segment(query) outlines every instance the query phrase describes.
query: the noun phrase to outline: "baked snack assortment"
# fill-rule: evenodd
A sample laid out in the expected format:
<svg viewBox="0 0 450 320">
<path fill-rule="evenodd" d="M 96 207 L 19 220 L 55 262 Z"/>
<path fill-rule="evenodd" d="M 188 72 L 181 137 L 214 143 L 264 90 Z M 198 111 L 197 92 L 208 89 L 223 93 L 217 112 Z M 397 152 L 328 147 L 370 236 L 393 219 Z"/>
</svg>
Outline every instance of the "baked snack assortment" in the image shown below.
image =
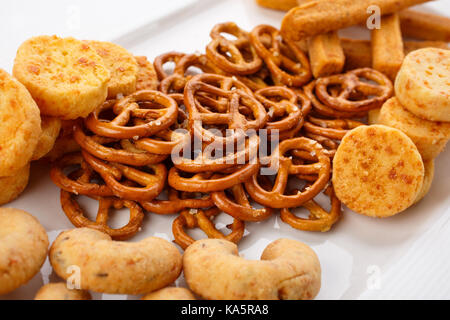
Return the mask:
<svg viewBox="0 0 450 320">
<path fill-rule="evenodd" d="M 342 218 L 342 204 L 362 215 L 379 218 L 393 217 L 421 200 L 429 192 L 434 175 L 434 160 L 450 139 L 449 58 L 445 28 L 431 22 L 429 16 L 401 10 L 426 0 L 327 1 L 323 0 L 275 1 L 256 0 L 259 5 L 280 10 L 292 10 L 284 17 L 281 30 L 264 23 L 247 32 L 231 21 L 214 25 L 204 53 L 166 52 L 152 62 L 113 43 L 44 36 L 31 38 L 19 47 L 13 69 L 16 80 L 0 69 L 0 116 L 6 125 L 0 134 L 0 205 L 14 200 L 29 183 L 30 161 L 45 159 L 52 163 L 50 177 L 59 188 L 62 211 L 76 228 L 60 233 L 49 249 L 49 262 L 60 279 L 71 281 L 73 266 L 80 266 L 78 291 L 62 283 L 48 283 L 37 292 L 35 300 L 91 300 L 90 291 L 109 294 L 143 295 L 142 300 L 249 299 L 315 299 L 321 287 L 321 262 L 310 246 L 296 240 L 278 239 L 267 246 L 258 262 L 239 257 L 238 244 L 246 235 L 246 226 L 278 215 L 285 224 L 300 231 L 327 232 Z M 42 226 L 30 215 L 17 209 L 0 209 L 0 272 L 0 294 L 8 293 L 27 282 L 40 269 L 47 254 L 48 239 Z M 339 38 L 339 29 L 366 21 L 368 5 L 378 5 L 382 12 L 381 29 L 373 30 L 371 41 Z M 141 232 L 148 214 L 171 215 L 174 243 L 153 236 L 136 242 L 123 242 Z M 424 37 L 419 31 L 410 35 L 430 41 L 403 42 L 404 26 L 417 24 L 438 31 L 436 37 Z M 113 211 L 123 209 L 129 218 L 125 225 L 115 228 L 108 223 Z M 98 201 L 98 210 L 94 216 L 82 206 L 82 196 Z M 188 288 L 172 287 L 183 271 Z M 223 228 L 215 221 L 221 214 L 233 222 Z M 190 229 L 200 229 L 209 239 L 196 240 Z M 322 206 L 324 196 L 330 203 Z"/>
</svg>

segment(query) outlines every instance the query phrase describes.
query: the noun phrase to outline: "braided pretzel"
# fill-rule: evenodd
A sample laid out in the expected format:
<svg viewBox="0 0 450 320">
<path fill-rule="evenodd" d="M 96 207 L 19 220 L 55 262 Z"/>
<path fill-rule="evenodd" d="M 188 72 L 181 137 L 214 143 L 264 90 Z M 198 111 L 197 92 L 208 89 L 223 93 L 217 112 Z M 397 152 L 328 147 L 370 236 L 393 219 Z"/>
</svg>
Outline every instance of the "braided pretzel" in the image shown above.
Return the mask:
<svg viewBox="0 0 450 320">
<path fill-rule="evenodd" d="M 177 61 L 172 75 L 166 77 L 161 81 L 160 86 L 160 91 L 166 94 L 173 93 L 183 93 L 185 86 L 187 82 L 192 76 L 185 75 L 190 67 L 197 67 L 202 71 L 206 73 L 218 73 L 217 67 L 213 66 L 205 55 L 197 54 L 186 54 Z"/>
<path fill-rule="evenodd" d="M 83 126 L 80 122 L 75 125 L 74 138 L 80 147 L 96 157 L 106 161 L 121 163 L 123 164 L 137 166 L 142 166 L 159 163 L 165 160 L 166 156 L 159 155 L 150 153 L 133 147 L 132 142 L 125 140 L 121 140 L 121 149 L 106 146 L 104 145 L 112 142 L 117 144 L 117 140 L 110 138 L 105 138 L 97 136 L 87 136 L 83 131 Z"/>
<path fill-rule="evenodd" d="M 141 202 L 142 207 L 147 211 L 150 212 L 163 215 L 177 213 L 181 212 L 181 211 L 189 208 L 190 209 L 209 208 L 215 205 L 209 194 L 200 198 L 188 197 L 194 194 L 187 192 L 180 192 L 172 188 L 169 188 L 168 195 L 168 200 L 159 200 L 145 201 Z"/>
<path fill-rule="evenodd" d="M 316 81 L 312 81 L 307 85 L 303 87 L 304 92 L 311 101 L 314 111 L 321 115 L 328 117 L 335 118 L 361 118 L 367 115 L 367 111 L 353 111 L 349 112 L 339 111 L 330 106 L 323 104 L 316 96 Z M 333 90 L 333 95 L 337 97 L 338 93 L 336 90 Z"/>
<path fill-rule="evenodd" d="M 114 195 L 122 199 L 137 201 L 149 201 L 155 198 L 161 193 L 164 187 L 167 175 L 167 168 L 162 164 L 149 165 L 145 167 L 154 171 L 154 175 L 137 169 L 116 163 L 107 163 L 94 157 L 85 151 L 82 151 L 83 158 L 95 171 L 99 173 L 108 186 L 112 189 Z M 143 187 L 130 186 L 130 181 L 134 182 Z M 123 178 L 127 179 L 124 183 L 120 182 Z"/>
<path fill-rule="evenodd" d="M 72 194 L 64 190 L 61 190 L 60 197 L 62 208 L 68 218 L 75 227 L 81 228 L 86 227 L 98 230 L 108 234 L 115 240 L 126 240 L 130 238 L 140 230 L 144 217 L 144 213 L 139 205 L 132 201 L 119 199 L 111 197 L 98 197 L 99 206 L 95 222 L 89 219 L 74 198 Z M 129 222 L 123 227 L 116 229 L 109 227 L 108 224 L 109 210 L 112 208 L 119 210 L 125 207 L 129 208 L 130 212 Z"/>
<path fill-rule="evenodd" d="M 255 221 L 255 222 L 264 220 L 268 218 L 272 215 L 274 210 L 272 208 L 266 207 L 259 209 L 254 209 L 250 203 L 244 189 L 243 184 L 237 184 L 229 189 L 233 197 L 234 201 L 227 196 L 226 191 L 219 191 L 211 193 L 211 197 L 217 207 L 235 218 L 244 221 Z"/>
<path fill-rule="evenodd" d="M 234 171 L 217 178 L 211 179 L 212 173 L 208 173 L 202 172 L 203 173 L 190 174 L 191 177 L 186 177 L 181 175 L 181 171 L 175 167 L 172 167 L 169 172 L 168 181 L 170 186 L 180 191 L 197 192 L 208 192 L 221 191 L 230 188 L 235 185 L 245 181 L 258 172 L 259 168 L 259 163 L 249 163 L 245 165 L 236 167 Z"/>
<path fill-rule="evenodd" d="M 71 193 L 91 196 L 110 197 L 114 195 L 112 190 L 108 186 L 92 182 L 97 177 L 97 173 L 86 163 L 80 153 L 71 153 L 73 154 L 68 154 L 53 163 L 50 172 L 50 176 L 53 182 L 60 188 Z M 63 173 L 66 169 L 77 165 L 78 168 L 72 171 L 67 175 Z M 77 173 L 74 179 L 73 178 L 75 173 Z"/>
<path fill-rule="evenodd" d="M 278 169 L 277 176 L 273 187 L 270 191 L 265 189 L 258 183 L 258 174 L 253 175 L 252 178 L 245 182 L 245 186 L 247 191 L 254 200 L 261 204 L 275 208 L 297 207 L 310 200 L 316 196 L 325 186 L 329 180 L 331 167 L 330 158 L 326 155 L 322 146 L 315 141 L 304 137 L 301 137 L 282 141 L 270 157 L 270 162 L 272 166 L 277 165 Z M 299 175 L 301 174 L 313 175 L 312 174 L 318 175 L 318 179 L 308 188 L 302 192 L 298 189 L 296 194 L 292 195 L 285 195 L 288 179 L 290 175 Z M 293 159 L 285 156 L 288 151 L 298 149 L 305 150 L 309 152 L 314 152 L 317 158 L 318 163 L 304 165 L 302 164 L 298 165 L 294 163 Z"/>
<path fill-rule="evenodd" d="M 184 98 L 186 107 L 189 114 L 189 127 L 192 133 L 202 138 L 204 142 L 220 141 L 224 144 L 230 141 L 234 141 L 240 134 L 236 133 L 228 137 L 224 137 L 218 136 L 203 127 L 203 125 L 224 125 L 229 129 L 238 129 L 245 132 L 250 129 L 260 129 L 267 123 L 267 115 L 264 108 L 253 96 L 250 90 L 246 86 L 236 79 L 214 74 L 202 74 L 194 77 L 188 82 L 185 88 Z M 197 94 L 201 92 L 228 100 L 226 113 L 213 112 L 200 105 L 200 100 L 196 99 Z M 254 120 L 250 120 L 238 111 L 242 105 L 251 110 L 253 115 Z M 217 104 L 210 104 L 207 106 L 215 108 Z M 214 85 L 220 85 L 220 88 Z"/>
<path fill-rule="evenodd" d="M 273 85 L 270 72 L 267 68 L 268 67 L 263 66 L 259 71 L 253 74 L 245 76 L 237 76 L 238 80 L 245 84 L 245 85 L 253 91 L 256 91 L 267 87 Z"/>
<path fill-rule="evenodd" d="M 228 73 L 239 75 L 248 75 L 257 72 L 262 66 L 262 61 L 255 51 L 250 42 L 248 33 L 239 28 L 234 22 L 228 22 L 215 25 L 210 34 L 212 41 L 206 46 L 206 55 L 211 61 L 221 69 Z M 227 33 L 236 37 L 236 40 L 230 40 L 221 35 L 223 33 Z"/>
<path fill-rule="evenodd" d="M 306 132 L 314 134 L 328 138 L 336 140 L 341 140 L 345 135 L 349 131 L 355 128 L 365 124 L 358 121 L 347 119 L 336 119 L 332 120 L 328 119 L 322 119 L 310 116 L 306 122 L 305 121 L 304 128 Z"/>
<path fill-rule="evenodd" d="M 155 58 L 154 63 L 154 67 L 157 74 L 159 80 L 161 81 L 169 76 L 170 75 L 166 73 L 164 69 L 164 65 L 167 63 L 172 62 L 176 65 L 181 58 L 185 56 L 185 54 L 183 53 L 177 52 L 171 51 L 173 52 L 169 52 L 162 54 Z"/>
<path fill-rule="evenodd" d="M 183 210 L 177 218 L 173 222 L 172 229 L 175 240 L 175 242 L 185 250 L 190 245 L 196 241 L 187 234 L 184 229 L 185 227 L 193 229 L 198 227 L 210 238 L 222 239 L 237 243 L 242 239 L 245 229 L 245 223 L 235 218 L 232 224 L 226 227 L 231 230 L 231 233 L 227 235 L 223 235 L 220 231 L 217 230 L 214 224 L 211 220 L 219 214 L 220 214 L 220 210 L 216 208 L 212 208 L 205 211 L 201 210 Z"/>
<path fill-rule="evenodd" d="M 296 216 L 287 208 L 281 209 L 281 220 L 298 230 L 326 232 L 330 230 L 333 224 L 334 224 L 338 221 L 342 214 L 341 203 L 335 194 L 332 186 L 329 186 L 324 193 L 330 198 L 331 206 L 330 212 L 326 212 L 318 203 L 313 200 L 304 203 L 302 207 L 306 208 L 310 213 L 308 219 L 301 218 Z"/>
<path fill-rule="evenodd" d="M 279 30 L 269 25 L 259 25 L 253 29 L 250 35 L 251 42 L 259 56 L 263 59 L 271 73 L 275 85 L 285 85 L 291 87 L 299 87 L 307 83 L 311 78 L 311 74 L 310 65 L 307 57 L 295 43 L 290 40 L 282 39 Z M 264 44 L 263 40 L 265 35 L 270 36 L 270 44 Z"/>
<path fill-rule="evenodd" d="M 121 139 L 129 139 L 139 137 L 146 137 L 168 128 L 176 121 L 177 117 L 178 106 L 174 100 L 161 92 L 149 90 L 142 90 L 117 101 L 107 101 L 88 116 L 85 122 L 86 127 L 94 133 L 100 136 Z M 112 108 L 115 115 L 113 120 L 100 119 L 100 114 Z M 131 118 L 144 120 L 146 122 L 136 125 L 128 126 Z"/>
<path fill-rule="evenodd" d="M 319 99 L 327 105 L 337 110 L 350 112 L 355 111 L 368 111 L 372 109 L 379 108 L 386 100 L 392 96 L 393 88 L 391 81 L 383 74 L 375 70 L 368 68 L 362 68 L 353 70 L 344 74 L 334 75 L 317 79 L 316 84 L 316 93 Z M 331 86 L 339 86 L 341 89 L 337 97 L 330 95 L 328 88 Z M 360 79 L 366 79 L 376 84 L 369 83 Z M 354 99 L 357 95 L 359 99 Z"/>
</svg>

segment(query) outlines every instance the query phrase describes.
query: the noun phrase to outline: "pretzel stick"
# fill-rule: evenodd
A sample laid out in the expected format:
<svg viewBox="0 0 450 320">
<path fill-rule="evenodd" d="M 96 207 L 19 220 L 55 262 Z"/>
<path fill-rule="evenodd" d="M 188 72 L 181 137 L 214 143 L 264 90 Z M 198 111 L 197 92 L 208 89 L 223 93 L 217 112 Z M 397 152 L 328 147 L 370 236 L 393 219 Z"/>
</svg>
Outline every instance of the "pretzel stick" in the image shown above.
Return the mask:
<svg viewBox="0 0 450 320">
<path fill-rule="evenodd" d="M 404 36 L 426 40 L 432 40 L 450 42 L 450 18 L 442 16 L 426 13 L 410 10 L 404 10 L 399 13 L 400 19 L 401 29 Z"/>
<path fill-rule="evenodd" d="M 372 63 L 372 58 L 371 45 L 370 41 L 353 39 L 341 38 L 341 44 L 343 48 L 345 56 L 345 70 L 351 70 L 359 68 L 371 67 Z M 404 53 L 406 56 L 409 52 L 423 48 L 429 47 L 438 48 L 448 49 L 448 46 L 446 42 L 438 41 L 404 41 Z"/>
<path fill-rule="evenodd" d="M 368 8 L 375 5 L 379 7 L 381 15 L 391 14 L 399 11 L 411 6 L 429 1 L 429 0 L 342 0 L 327 1 L 316 0 L 310 1 L 290 10 L 283 19 L 281 30 L 282 36 L 287 39 L 298 40 L 304 38 L 337 30 L 362 23 L 370 16 L 367 12 Z"/>
<path fill-rule="evenodd" d="M 392 15 L 383 16 L 381 20 L 381 28 L 372 30 L 372 64 L 373 68 L 387 75 L 391 80 L 395 80 L 396 75 L 402 64 L 404 57 L 404 53 L 402 37 L 400 29 L 400 22 L 398 14 L 390 14 Z"/>
<path fill-rule="evenodd" d="M 309 44 L 308 48 L 312 71 L 314 77 L 317 78 L 343 72 L 342 71 L 345 63 L 345 57 L 337 32 L 330 32 L 328 33 L 314 36 L 309 39 Z"/>
</svg>

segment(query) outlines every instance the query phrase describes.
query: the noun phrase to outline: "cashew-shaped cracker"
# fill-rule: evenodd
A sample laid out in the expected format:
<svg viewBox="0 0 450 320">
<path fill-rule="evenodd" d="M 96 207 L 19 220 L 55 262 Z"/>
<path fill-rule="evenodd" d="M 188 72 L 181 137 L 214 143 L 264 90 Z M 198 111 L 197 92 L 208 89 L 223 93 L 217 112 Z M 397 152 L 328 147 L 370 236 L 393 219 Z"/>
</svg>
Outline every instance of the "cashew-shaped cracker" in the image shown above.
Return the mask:
<svg viewBox="0 0 450 320">
<path fill-rule="evenodd" d="M 75 281 L 76 274 L 69 273 L 76 269 L 72 266 L 79 267 L 80 285 L 82 289 L 111 294 L 144 294 L 167 286 L 175 281 L 181 272 L 182 264 L 181 254 L 175 246 L 164 239 L 153 237 L 147 238 L 139 242 L 126 242 L 112 241 L 110 236 L 102 232 L 87 228 L 80 228 L 62 232 L 52 244 L 49 255 L 51 264 L 56 273 L 65 280 L 72 276 Z"/>
<path fill-rule="evenodd" d="M 260 261 L 252 260 L 246 260 L 238 255 L 238 250 L 236 244 L 224 240 L 212 239 L 204 239 L 196 242 L 187 248 L 184 254 L 183 261 L 185 279 L 191 290 L 203 298 L 216 300 L 220 299 L 231 300 L 241 299 L 246 300 L 261 299 L 265 300 L 282 299 L 312 299 L 318 294 L 321 284 L 321 270 L 319 260 L 312 249 L 303 243 L 294 240 L 284 239 L 276 240 L 267 246 L 262 255 Z"/>
</svg>

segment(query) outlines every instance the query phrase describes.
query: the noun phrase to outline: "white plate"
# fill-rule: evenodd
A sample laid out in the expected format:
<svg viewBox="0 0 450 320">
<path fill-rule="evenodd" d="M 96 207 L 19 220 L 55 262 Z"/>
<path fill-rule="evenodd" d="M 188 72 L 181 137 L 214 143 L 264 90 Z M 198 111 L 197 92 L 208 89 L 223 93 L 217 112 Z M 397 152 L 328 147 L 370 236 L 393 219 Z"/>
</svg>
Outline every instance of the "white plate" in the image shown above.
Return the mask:
<svg viewBox="0 0 450 320">
<path fill-rule="evenodd" d="M 239 245 L 241 254 L 248 259 L 257 259 L 266 245 L 277 238 L 284 237 L 300 240 L 310 245 L 319 255 L 323 271 L 323 286 L 317 299 L 397 298 L 450 298 L 450 280 L 447 271 L 450 265 L 450 255 L 448 250 L 450 243 L 450 203 L 449 190 L 450 152 L 448 148 L 436 161 L 436 175 L 430 192 L 426 198 L 417 205 L 394 217 L 382 221 L 358 215 L 346 209 L 342 220 L 328 233 L 313 233 L 294 230 L 275 216 L 261 223 L 248 223 L 246 236 Z M 248 31 L 258 24 L 266 23 L 279 27 L 283 13 L 257 7 L 252 0 L 212 0 L 166 1 L 163 6 L 160 1 L 149 1 L 127 0 L 127 6 L 123 7 L 123 1 L 87 1 L 95 7 L 88 11 L 85 5 L 71 6 L 69 1 L 40 1 L 39 6 L 33 2 L 23 0 L 5 3 L 7 10 L 0 13 L 0 30 L 2 38 L 7 45 L 0 53 L 0 67 L 10 71 L 15 52 L 19 44 L 30 36 L 45 33 L 74 36 L 86 39 L 103 39 L 117 42 L 137 55 L 146 55 L 151 59 L 162 53 L 173 50 L 184 52 L 203 51 L 209 40 L 209 30 L 218 22 L 233 21 Z M 59 191 L 49 179 L 48 166 L 37 163 L 32 166 L 31 181 L 25 193 L 17 200 L 7 206 L 27 210 L 38 218 L 47 229 L 51 242 L 60 231 L 72 227 L 60 208 Z M 0 299 L 26 299 L 33 298 L 39 287 L 49 281 L 58 281 L 47 260 L 40 274 L 36 275 L 28 284 Z M 155 235 L 172 240 L 171 225 L 174 216 L 166 217 L 148 214 L 141 232 L 132 241 Z M 424 5 L 427 10 L 449 14 L 449 2 L 442 0 Z M 365 38 L 368 33 L 351 27 L 342 33 Z M 94 294 L 94 298 L 113 299 L 135 299 L 132 297 Z M 126 213 L 115 217 L 112 223 L 117 226 L 126 221 Z M 86 207 L 95 212 L 94 203 L 86 203 Z M 218 220 L 222 227 L 230 220 L 222 218 Z M 34 12 L 41 12 L 39 16 L 34 16 Z M 176 283 L 184 284 L 182 278 Z"/>
</svg>

